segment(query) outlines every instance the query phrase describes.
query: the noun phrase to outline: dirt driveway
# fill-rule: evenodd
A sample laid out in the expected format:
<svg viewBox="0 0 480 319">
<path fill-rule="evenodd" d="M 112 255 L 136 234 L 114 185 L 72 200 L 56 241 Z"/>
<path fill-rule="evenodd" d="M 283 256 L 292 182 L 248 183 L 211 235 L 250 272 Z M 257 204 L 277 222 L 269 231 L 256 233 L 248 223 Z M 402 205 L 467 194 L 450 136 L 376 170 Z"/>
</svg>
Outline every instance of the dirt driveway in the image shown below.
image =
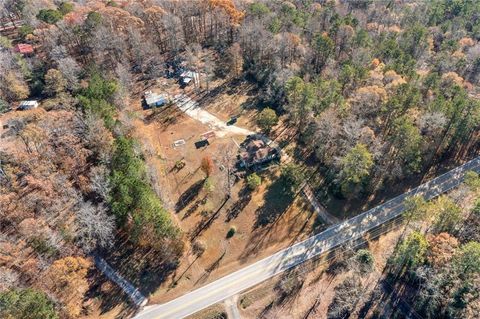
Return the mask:
<svg viewBox="0 0 480 319">
<path fill-rule="evenodd" d="M 228 134 L 235 135 L 246 135 L 255 134 L 255 132 L 242 128 L 232 125 L 227 125 L 226 123 L 210 113 L 200 108 L 198 103 L 186 95 L 182 94 L 174 96 L 174 101 L 181 110 L 191 117 L 210 127 L 210 128 L 216 132 L 217 136 L 222 137 Z"/>
</svg>

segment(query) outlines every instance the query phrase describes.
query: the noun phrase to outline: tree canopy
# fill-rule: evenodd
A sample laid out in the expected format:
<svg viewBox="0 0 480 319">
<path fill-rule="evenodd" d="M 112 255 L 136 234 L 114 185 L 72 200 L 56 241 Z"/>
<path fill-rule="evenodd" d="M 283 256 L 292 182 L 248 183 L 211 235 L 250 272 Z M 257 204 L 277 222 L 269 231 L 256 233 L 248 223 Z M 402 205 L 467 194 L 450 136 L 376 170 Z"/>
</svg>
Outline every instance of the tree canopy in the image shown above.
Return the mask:
<svg viewBox="0 0 480 319">
<path fill-rule="evenodd" d="M 19 318 L 28 319 L 55 319 L 59 318 L 55 309 L 55 306 L 53 301 L 49 299 L 45 293 L 31 289 L 19 289 L 17 290 L 11 290 L 3 292 L 0 292 L 0 317 L 7 319 L 15 319 Z"/>
<path fill-rule="evenodd" d="M 341 161 L 341 165 L 342 167 L 340 172 L 341 186 L 342 193 L 346 196 L 350 195 L 355 191 L 354 188 L 362 184 L 370 175 L 374 163 L 372 155 L 364 144 L 358 144 L 350 150 Z"/>
</svg>

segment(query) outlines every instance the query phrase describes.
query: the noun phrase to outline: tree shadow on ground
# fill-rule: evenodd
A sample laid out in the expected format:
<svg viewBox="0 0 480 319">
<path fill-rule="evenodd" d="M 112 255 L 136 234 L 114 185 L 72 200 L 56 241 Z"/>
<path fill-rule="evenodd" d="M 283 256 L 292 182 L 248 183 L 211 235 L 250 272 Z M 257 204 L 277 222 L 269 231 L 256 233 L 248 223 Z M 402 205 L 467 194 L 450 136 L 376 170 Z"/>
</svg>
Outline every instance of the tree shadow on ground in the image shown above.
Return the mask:
<svg viewBox="0 0 480 319">
<path fill-rule="evenodd" d="M 285 186 L 281 178 L 277 178 L 269 187 L 264 196 L 264 204 L 256 210 L 256 216 L 257 218 L 253 228 L 263 227 L 276 221 L 287 209 L 292 203 L 294 199 L 294 195 L 290 193 L 285 191 Z"/>
<path fill-rule="evenodd" d="M 176 204 L 175 205 L 175 212 L 178 213 L 188 206 L 191 201 L 198 196 L 199 193 L 203 186 L 204 182 L 204 180 L 199 180 L 190 186 L 179 198 Z"/>
<path fill-rule="evenodd" d="M 104 314 L 121 305 L 121 309 L 116 318 L 128 318 L 134 315 L 137 308 L 130 300 L 123 290 L 94 268 L 92 268 L 89 272 L 88 276 L 91 283 L 89 289 L 85 295 L 84 300 L 85 301 L 91 300 L 100 302 L 99 303 L 100 314 Z"/>
<path fill-rule="evenodd" d="M 302 273 L 301 268 L 292 268 L 286 271 L 282 274 L 280 279 L 274 288 L 278 295 L 277 304 L 284 304 L 289 301 L 293 300 L 298 294 L 302 288 L 305 281 L 305 277 Z"/>
<path fill-rule="evenodd" d="M 197 199 L 194 204 L 193 204 L 187 209 L 185 213 L 182 217 L 182 221 L 183 220 L 187 218 L 193 214 L 200 206 L 201 205 L 205 205 L 207 201 L 207 195 L 206 195 L 202 197 L 204 198 Z"/>
<path fill-rule="evenodd" d="M 133 243 L 126 239 L 125 234 L 119 234 L 116 238 L 114 245 L 116 249 L 107 251 L 99 255 L 103 256 L 109 265 L 134 286 L 138 288 L 143 295 L 147 296 L 157 290 L 160 285 L 165 282 L 166 278 L 178 267 L 179 261 L 183 251 L 183 242 L 179 239 L 160 239 L 155 250 L 148 247 L 142 247 Z"/>
<path fill-rule="evenodd" d="M 209 214 L 205 214 L 199 222 L 193 228 L 190 234 L 190 240 L 193 241 L 203 233 L 220 215 L 220 213 L 221 209 L 225 206 L 230 197 L 226 196 L 219 207 L 215 212 L 210 212 Z"/>
<path fill-rule="evenodd" d="M 250 190 L 246 187 L 243 187 L 239 193 L 239 199 L 234 203 L 229 208 L 226 213 L 226 217 L 225 221 L 228 222 L 238 217 L 238 216 L 243 210 L 250 202 L 252 198 L 252 194 Z"/>
<path fill-rule="evenodd" d="M 275 233 L 280 217 L 284 213 L 276 214 L 277 215 L 274 220 L 261 226 L 259 225 L 255 227 L 250 237 L 251 239 L 239 257 L 241 261 L 246 261 L 254 255 L 255 255 L 262 251 L 262 249 L 268 246 L 272 245 L 273 242 L 280 242 L 285 238 L 279 238 Z M 290 219 L 289 221 L 291 224 L 288 231 L 293 233 L 297 224 L 294 220 Z M 293 218 L 295 219 L 299 218 L 305 212 L 302 210 Z M 288 210 L 292 203 L 291 202 L 282 210 L 284 211 Z M 293 236 L 298 238 L 298 233 L 297 236 Z M 293 202 L 293 198 L 291 201 Z"/>
<path fill-rule="evenodd" d="M 200 283 L 205 283 L 211 273 L 219 267 L 221 262 L 226 255 L 227 251 L 225 249 L 222 254 L 209 266 L 206 269 L 204 274 L 195 282 L 195 286 Z"/>
<path fill-rule="evenodd" d="M 244 110 L 248 110 L 257 108 L 259 106 L 259 102 L 257 97 L 248 97 L 246 101 L 240 104 L 241 109 Z"/>
<path fill-rule="evenodd" d="M 307 227 L 310 222 L 311 218 L 316 215 L 314 223 L 310 232 L 315 233 L 316 229 L 320 227 L 325 224 L 321 224 L 320 226 L 315 225 L 318 221 L 319 217 L 313 209 L 310 209 L 310 207 L 306 202 L 301 208 L 296 216 L 299 216 L 303 215 L 306 211 L 310 211 L 309 212 L 303 223 L 301 227 L 292 238 L 290 242 L 290 246 L 297 242 L 299 237 L 303 234 Z"/>
<path fill-rule="evenodd" d="M 218 100 L 218 95 L 223 94 L 231 95 L 233 96 L 241 94 L 256 95 L 257 90 L 256 85 L 250 83 L 246 84 L 244 80 L 238 79 L 234 79 L 232 80 L 223 82 L 222 84 L 212 89 L 207 92 L 206 91 L 201 95 L 197 95 L 197 101 L 201 107 L 206 107 L 214 102 Z"/>
<path fill-rule="evenodd" d="M 225 82 L 220 85 L 208 91 L 201 95 L 197 95 L 197 101 L 201 107 L 204 107 L 211 103 L 216 99 L 218 95 L 224 92 L 228 87 L 228 83 L 230 82 Z"/>
<path fill-rule="evenodd" d="M 368 297 L 368 298 L 358 312 L 362 318 L 372 314 L 377 318 L 391 317 L 400 318 L 413 318 L 417 319 L 428 317 L 421 309 L 417 309 L 413 306 L 416 300 L 412 300 L 412 292 L 405 288 L 405 284 L 396 285 L 392 285 L 387 278 L 384 278 L 379 281 Z M 413 291 L 417 291 L 416 287 Z"/>
<path fill-rule="evenodd" d="M 154 122 L 160 123 L 162 127 L 166 130 L 168 126 L 177 123 L 181 119 L 184 114 L 180 109 L 173 105 L 168 105 L 161 107 L 154 110 L 144 118 L 144 123 L 148 125 Z"/>
<path fill-rule="evenodd" d="M 268 316 L 269 312 L 275 306 L 275 302 L 273 299 L 271 302 L 264 307 L 258 316 L 258 318 L 266 318 Z"/>
<path fill-rule="evenodd" d="M 382 308 L 384 304 L 381 304 L 387 300 L 386 295 L 382 290 L 379 284 L 370 293 L 367 300 L 365 301 L 364 305 L 360 308 L 359 313 L 359 317 L 363 317 L 362 318 L 366 317 L 369 312 L 376 313 L 380 313 L 380 308 Z"/>
</svg>

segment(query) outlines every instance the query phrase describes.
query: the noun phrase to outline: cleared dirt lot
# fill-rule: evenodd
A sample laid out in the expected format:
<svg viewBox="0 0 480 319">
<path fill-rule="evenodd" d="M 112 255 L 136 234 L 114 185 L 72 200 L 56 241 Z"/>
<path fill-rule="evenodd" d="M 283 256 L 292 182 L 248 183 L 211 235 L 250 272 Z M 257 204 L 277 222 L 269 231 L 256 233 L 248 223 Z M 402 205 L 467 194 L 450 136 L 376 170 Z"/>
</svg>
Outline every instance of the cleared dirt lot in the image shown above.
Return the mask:
<svg viewBox="0 0 480 319">
<path fill-rule="evenodd" d="M 184 240 L 187 244 L 186 253 L 176 270 L 150 298 L 150 303 L 160 303 L 171 299 L 187 291 L 211 281 L 303 239 L 311 235 L 315 228 L 319 230 L 321 226 L 309 204 L 300 195 L 293 199 L 284 198 L 282 188 L 278 181 L 279 167 L 274 165 L 259 174 L 263 181 L 261 187 L 253 192 L 247 189 L 243 178 L 230 176 L 231 187 L 228 191 L 228 166 L 233 168 L 238 148 L 237 144 L 244 140 L 246 136 L 227 134 L 223 136 L 209 138 L 210 145 L 197 149 L 194 144 L 211 128 L 189 117 L 174 105 L 154 111 L 141 111 L 140 102 L 136 101 L 131 108 L 131 120 L 134 134 L 141 142 L 148 165 L 153 176 L 159 193 L 185 234 Z M 211 106 L 205 108 L 205 98 L 198 97 L 201 106 L 219 118 L 226 120 L 233 115 L 237 115 L 249 98 L 246 88 L 231 94 L 222 91 Z M 213 160 L 214 168 L 209 179 L 214 189 L 209 191 L 204 187 L 205 173 L 200 169 L 201 161 L 206 155 Z M 256 111 L 253 107 L 242 112 L 237 125 L 250 129 L 255 129 L 253 118 Z M 199 257 L 193 253 L 191 245 L 196 242 L 200 243 L 206 248 L 204 253 Z M 233 226 L 236 232 L 231 238 L 227 238 L 227 234 Z M 175 146 L 174 142 L 181 139 L 185 140 L 185 145 Z M 184 168 L 175 168 L 178 162 L 184 163 Z M 170 94 L 178 93 L 178 89 L 171 89 Z M 225 198 L 228 192 L 232 195 L 229 199 Z"/>
</svg>

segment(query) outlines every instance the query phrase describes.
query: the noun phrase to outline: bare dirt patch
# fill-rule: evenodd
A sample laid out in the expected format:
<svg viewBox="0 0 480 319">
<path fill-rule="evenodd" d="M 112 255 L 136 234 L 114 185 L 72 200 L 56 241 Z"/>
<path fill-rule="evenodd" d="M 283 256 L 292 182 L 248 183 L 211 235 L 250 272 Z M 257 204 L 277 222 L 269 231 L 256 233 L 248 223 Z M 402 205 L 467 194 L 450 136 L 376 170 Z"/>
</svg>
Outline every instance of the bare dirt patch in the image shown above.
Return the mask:
<svg viewBox="0 0 480 319">
<path fill-rule="evenodd" d="M 190 319 L 226 319 L 227 317 L 225 310 L 222 304 L 217 304 L 209 307 L 195 314 L 191 315 L 186 318 Z"/>
<path fill-rule="evenodd" d="M 190 290 L 203 285 L 244 266 L 310 236 L 319 224 L 308 202 L 301 195 L 290 199 L 284 195 L 278 181 L 279 173 L 278 165 L 259 173 L 263 181 L 261 187 L 253 192 L 247 189 L 243 177 L 229 177 L 228 167 L 233 169 L 239 144 L 246 136 L 215 136 L 208 139 L 209 145 L 197 149 L 195 145 L 210 128 L 186 115 L 174 105 L 155 110 L 142 111 L 139 101 L 135 101 L 128 111 L 129 121 L 133 128 L 133 134 L 141 143 L 150 172 L 158 191 L 185 235 L 186 251 L 175 272 L 164 281 L 157 291 L 150 296 L 150 303 L 161 303 L 172 299 Z M 211 104 L 205 105 L 205 98 L 199 98 L 199 104 L 220 119 L 227 120 L 230 116 L 238 114 L 251 99 L 249 89 L 241 86 L 235 93 L 227 88 L 218 91 L 215 99 L 209 95 Z M 253 107 L 242 113 L 235 125 L 255 130 L 253 117 L 256 111 Z M 200 167 L 203 157 L 210 157 L 214 164 L 206 186 L 206 174 Z M 178 93 L 178 88 L 158 87 L 151 90 L 172 94 Z M 205 247 L 205 252 L 199 256 L 192 244 Z M 231 228 L 235 229 L 233 237 L 226 238 Z M 174 145 L 179 140 L 185 140 L 183 145 Z"/>
</svg>

